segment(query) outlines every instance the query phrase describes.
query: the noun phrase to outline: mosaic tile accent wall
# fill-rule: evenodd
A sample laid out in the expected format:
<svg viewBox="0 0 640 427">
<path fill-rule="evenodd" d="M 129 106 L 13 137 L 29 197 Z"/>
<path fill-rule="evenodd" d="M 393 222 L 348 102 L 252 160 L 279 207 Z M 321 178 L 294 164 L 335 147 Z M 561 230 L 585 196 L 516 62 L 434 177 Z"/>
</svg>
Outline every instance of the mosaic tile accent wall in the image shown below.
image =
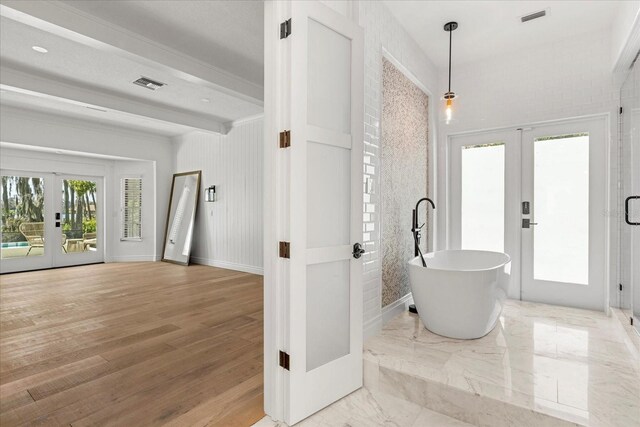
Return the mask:
<svg viewBox="0 0 640 427">
<path fill-rule="evenodd" d="M 427 195 L 428 183 L 427 164 L 428 142 L 428 96 L 389 61 L 383 57 L 381 144 L 381 174 L 380 179 L 381 213 L 382 279 L 382 303 L 383 307 L 396 301 L 410 292 L 407 261 L 414 256 L 413 238 L 411 232 L 411 214 L 417 200 Z M 420 224 L 426 223 L 427 207 L 421 204 L 421 213 Z M 426 226 L 422 241 L 423 251 L 426 243 Z"/>
</svg>

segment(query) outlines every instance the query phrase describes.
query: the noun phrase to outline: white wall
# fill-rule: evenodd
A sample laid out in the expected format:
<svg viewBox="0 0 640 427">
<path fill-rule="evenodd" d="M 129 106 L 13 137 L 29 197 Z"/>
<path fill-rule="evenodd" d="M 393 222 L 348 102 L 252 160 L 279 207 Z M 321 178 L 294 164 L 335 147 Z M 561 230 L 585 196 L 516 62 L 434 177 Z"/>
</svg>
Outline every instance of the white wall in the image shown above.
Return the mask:
<svg viewBox="0 0 640 427">
<path fill-rule="evenodd" d="M 113 175 L 105 180 L 106 193 L 114 202 L 113 207 L 107 214 L 111 216 L 107 224 L 112 223 L 112 229 L 106 231 L 113 240 L 111 247 L 106 254 L 106 261 L 115 260 L 121 261 L 148 260 L 159 259 L 172 174 L 172 148 L 169 138 L 61 116 L 26 110 L 18 108 L 2 106 L 0 110 L 2 121 L 0 128 L 0 140 L 4 142 L 102 155 L 124 157 L 146 161 L 135 165 L 129 165 L 125 162 L 113 162 Z M 143 177 L 147 191 L 143 203 L 152 209 L 143 211 L 146 216 L 153 212 L 151 217 L 144 217 L 146 231 L 141 242 L 120 242 L 117 217 L 119 213 L 119 181 L 116 186 L 119 174 L 135 169 Z M 24 170 L 28 169 L 29 165 L 25 163 Z M 148 228 L 148 224 L 153 224 L 153 228 Z"/>
<path fill-rule="evenodd" d="M 364 29 L 365 37 L 365 145 L 364 170 L 365 176 L 373 180 L 376 188 L 379 182 L 380 162 L 380 127 L 382 104 L 382 62 L 383 50 L 419 81 L 427 90 L 437 93 L 438 80 L 436 68 L 382 2 L 359 1 L 358 15 L 359 23 Z M 364 308 L 363 312 L 365 331 L 365 338 L 374 334 L 380 330 L 384 319 L 391 317 L 395 310 L 402 310 L 405 306 L 392 304 L 386 307 L 383 314 L 381 299 L 381 271 L 380 230 L 382 225 L 380 219 L 380 194 L 365 194 L 363 241 L 366 252 L 364 259 Z M 428 100 L 432 105 L 435 101 L 433 96 Z M 430 135 L 435 135 L 434 129 L 429 129 Z M 416 201 L 425 195 L 416 195 Z M 432 138 L 429 146 L 434 146 Z M 430 172 L 435 169 L 429 166 Z"/>
<path fill-rule="evenodd" d="M 440 104 L 438 111 L 440 115 L 438 163 L 439 176 L 438 193 L 445 194 L 446 148 L 447 135 L 461 132 L 520 125 L 541 121 L 553 120 L 600 113 L 610 113 L 610 133 L 611 185 L 610 190 L 611 206 L 615 206 L 617 166 L 617 112 L 619 93 L 614 83 L 611 64 L 611 32 L 607 30 L 573 37 L 528 50 L 453 67 L 452 88 L 460 97 L 455 103 L 453 121 L 448 125 L 444 124 L 444 110 Z M 446 205 L 440 202 L 438 221 L 438 235 L 444 237 L 446 233 Z M 447 90 L 446 73 L 441 73 L 439 94 Z M 610 229 L 612 237 L 611 247 L 615 252 L 615 223 L 612 219 Z M 615 279 L 615 253 L 613 252 L 610 278 Z M 511 297 L 517 296 L 520 292 L 512 287 Z M 447 243 L 441 241 L 444 248 Z"/>
<path fill-rule="evenodd" d="M 203 191 L 200 198 L 193 241 L 192 260 L 198 263 L 259 274 L 263 272 L 263 117 L 236 123 L 227 135 L 214 134 L 203 132 L 193 132 L 175 139 L 174 143 L 175 155 L 175 171 L 180 172 L 202 170 L 202 189 L 212 185 L 216 186 L 217 202 L 210 203 L 204 202 Z"/>
</svg>

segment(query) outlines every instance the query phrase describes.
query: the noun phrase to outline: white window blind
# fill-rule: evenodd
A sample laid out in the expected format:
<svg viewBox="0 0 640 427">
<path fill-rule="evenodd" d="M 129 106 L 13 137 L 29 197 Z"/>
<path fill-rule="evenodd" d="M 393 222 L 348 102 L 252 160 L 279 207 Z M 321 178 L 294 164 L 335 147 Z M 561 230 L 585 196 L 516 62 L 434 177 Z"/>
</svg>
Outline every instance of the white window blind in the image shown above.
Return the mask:
<svg viewBox="0 0 640 427">
<path fill-rule="evenodd" d="M 121 190 L 122 196 L 121 203 L 122 215 L 121 240 L 141 240 L 142 213 L 141 209 L 142 201 L 142 178 L 135 178 L 125 177 L 121 179 Z"/>
</svg>

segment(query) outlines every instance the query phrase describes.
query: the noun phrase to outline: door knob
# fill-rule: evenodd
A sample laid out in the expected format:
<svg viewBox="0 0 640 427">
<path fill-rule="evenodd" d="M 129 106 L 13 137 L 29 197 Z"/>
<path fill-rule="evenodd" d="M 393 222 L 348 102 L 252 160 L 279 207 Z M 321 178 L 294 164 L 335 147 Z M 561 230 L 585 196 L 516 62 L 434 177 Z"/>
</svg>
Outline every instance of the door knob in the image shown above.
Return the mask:
<svg viewBox="0 0 640 427">
<path fill-rule="evenodd" d="M 365 251 L 360 243 L 355 243 L 353 247 L 353 252 L 352 254 L 355 259 L 359 259 L 365 252 Z"/>
<path fill-rule="evenodd" d="M 530 219 L 522 219 L 522 228 L 529 228 L 532 226 L 538 225 L 539 224 L 535 222 L 531 222 Z"/>
</svg>

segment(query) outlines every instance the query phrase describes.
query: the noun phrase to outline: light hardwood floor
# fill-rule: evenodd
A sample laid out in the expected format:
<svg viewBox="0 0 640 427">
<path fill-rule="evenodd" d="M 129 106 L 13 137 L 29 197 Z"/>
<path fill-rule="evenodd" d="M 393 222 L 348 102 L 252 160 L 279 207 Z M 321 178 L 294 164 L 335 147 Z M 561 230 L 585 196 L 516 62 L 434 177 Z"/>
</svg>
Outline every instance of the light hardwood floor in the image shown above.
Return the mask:
<svg viewBox="0 0 640 427">
<path fill-rule="evenodd" d="M 112 263 L 6 275 L 0 276 L 0 424 L 4 427 L 22 425 L 39 425 L 190 426 L 197 425 L 244 426 L 251 425 L 263 417 L 263 297 L 262 276 L 197 265 L 187 267 L 157 262 L 153 263 Z"/>
</svg>

